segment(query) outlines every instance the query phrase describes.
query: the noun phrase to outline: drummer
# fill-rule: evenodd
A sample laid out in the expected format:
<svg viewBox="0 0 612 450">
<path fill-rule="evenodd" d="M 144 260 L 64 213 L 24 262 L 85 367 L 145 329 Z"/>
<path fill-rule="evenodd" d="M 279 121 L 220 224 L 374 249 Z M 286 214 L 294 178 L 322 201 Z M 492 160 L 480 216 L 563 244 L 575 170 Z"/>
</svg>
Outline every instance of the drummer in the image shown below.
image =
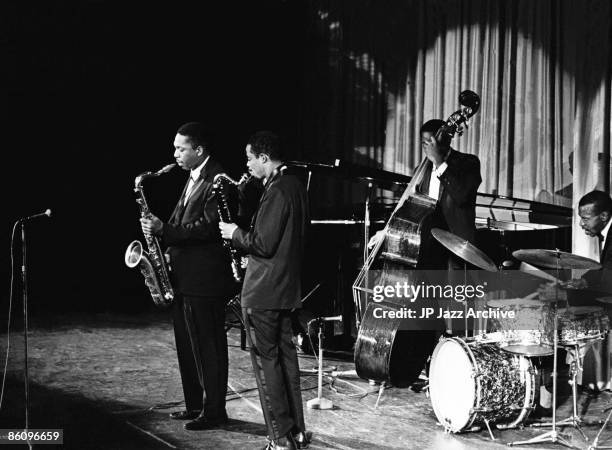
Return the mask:
<svg viewBox="0 0 612 450">
<path fill-rule="evenodd" d="M 588 236 L 598 239 L 599 249 L 599 258 L 602 268 L 597 270 L 591 270 L 587 272 L 579 279 L 574 279 L 564 285 L 568 288 L 595 291 L 599 293 L 605 293 L 612 296 L 612 253 L 610 241 L 612 241 L 612 236 L 608 239 L 609 230 L 612 223 L 612 199 L 606 192 L 595 190 L 588 193 L 581 198 L 579 202 L 579 208 L 580 226 Z"/>
<path fill-rule="evenodd" d="M 573 304 L 586 302 L 602 306 L 602 303 L 592 302 L 594 298 L 612 295 L 612 236 L 609 232 L 612 221 L 612 200 L 608 194 L 602 191 L 594 190 L 583 196 L 579 201 L 578 212 L 580 219 L 580 226 L 588 236 L 599 239 L 599 258 L 602 268 L 588 271 L 579 279 L 575 279 L 564 284 L 569 290 L 568 300 Z M 608 334 L 607 339 L 584 349 L 583 372 L 578 383 L 589 390 L 601 390 L 610 389 L 612 373 L 611 366 L 612 335 Z M 611 309 L 607 307 L 609 316 Z M 581 291 L 571 291 L 577 288 Z"/>
</svg>

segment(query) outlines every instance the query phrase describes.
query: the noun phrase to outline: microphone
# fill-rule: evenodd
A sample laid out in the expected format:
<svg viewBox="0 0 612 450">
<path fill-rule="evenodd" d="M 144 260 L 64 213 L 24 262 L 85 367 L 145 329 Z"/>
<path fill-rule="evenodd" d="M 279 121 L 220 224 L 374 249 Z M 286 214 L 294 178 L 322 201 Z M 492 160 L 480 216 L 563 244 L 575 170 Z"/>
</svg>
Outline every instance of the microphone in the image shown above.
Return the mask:
<svg viewBox="0 0 612 450">
<path fill-rule="evenodd" d="M 342 315 L 338 315 L 336 316 L 324 317 L 320 317 L 319 320 L 324 321 L 342 321 Z"/>
<path fill-rule="evenodd" d="M 19 219 L 18 222 L 23 222 L 31 220 L 45 216 L 47 217 L 51 217 L 51 213 L 52 213 L 50 209 L 46 209 L 44 212 L 37 214 L 29 216 L 22 218 Z"/>
<path fill-rule="evenodd" d="M 309 321 L 307 325 L 310 326 L 312 323 L 317 322 L 319 323 L 319 327 L 320 325 L 321 327 L 323 322 L 334 321 L 338 321 L 342 322 L 342 315 L 336 315 L 338 316 L 321 317 L 315 318 Z"/>
</svg>

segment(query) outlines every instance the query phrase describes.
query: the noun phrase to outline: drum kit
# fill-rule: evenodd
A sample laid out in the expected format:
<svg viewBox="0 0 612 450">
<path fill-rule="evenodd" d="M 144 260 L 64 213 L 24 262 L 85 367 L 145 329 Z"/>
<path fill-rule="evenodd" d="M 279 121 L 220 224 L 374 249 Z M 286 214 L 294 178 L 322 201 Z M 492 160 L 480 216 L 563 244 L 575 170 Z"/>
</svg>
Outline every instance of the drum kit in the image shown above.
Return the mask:
<svg viewBox="0 0 612 450">
<path fill-rule="evenodd" d="M 491 425 L 499 429 L 522 427 L 538 402 L 540 357 L 553 356 L 552 379 L 552 421 L 548 423 L 534 423 L 533 426 L 552 426 L 551 430 L 528 440 L 513 442 L 507 445 L 534 444 L 548 442 L 574 447 L 571 443 L 556 430 L 560 426 L 573 426 L 588 440 L 580 425 L 585 423 L 577 412 L 577 375 L 580 371 L 585 348 L 606 337 L 609 327 L 608 315 L 601 306 L 570 306 L 559 308 L 558 283 L 553 298 L 536 299 L 533 295 L 518 299 L 489 300 L 486 306 L 503 311 L 515 311 L 495 320 L 489 329 L 475 331 L 474 336 L 442 338 L 433 352 L 429 373 L 429 394 L 436 417 L 447 432 L 456 433 L 479 430 L 485 427 L 494 441 Z M 530 249 L 514 251 L 513 256 L 524 263 L 539 267 L 557 270 L 557 280 L 560 269 L 598 269 L 602 266 L 591 259 L 557 250 Z M 573 407 L 573 413 L 569 418 L 558 421 L 556 416 L 557 396 L 557 351 L 561 347 L 573 355 L 570 365 Z M 431 234 L 444 246 L 468 263 L 489 271 L 497 271 L 493 262 L 480 250 L 468 242 L 446 231 L 434 229 Z M 612 409 L 599 433 L 589 448 L 599 448 L 596 443 L 612 415 Z M 612 297 L 598 299 L 601 303 L 612 304 Z"/>
</svg>

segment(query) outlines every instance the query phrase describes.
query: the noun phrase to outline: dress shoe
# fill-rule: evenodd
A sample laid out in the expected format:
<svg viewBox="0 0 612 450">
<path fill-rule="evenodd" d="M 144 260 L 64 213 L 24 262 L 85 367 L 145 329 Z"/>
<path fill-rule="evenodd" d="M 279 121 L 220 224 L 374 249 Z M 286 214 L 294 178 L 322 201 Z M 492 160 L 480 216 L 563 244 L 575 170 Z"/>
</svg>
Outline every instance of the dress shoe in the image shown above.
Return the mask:
<svg viewBox="0 0 612 450">
<path fill-rule="evenodd" d="M 184 429 L 189 430 L 205 430 L 217 428 L 221 427 L 223 425 L 227 424 L 228 420 L 228 416 L 226 416 L 216 419 L 211 419 L 204 417 L 198 417 L 191 421 L 184 424 Z"/>
<path fill-rule="evenodd" d="M 428 388 L 428 380 L 418 380 L 413 383 L 410 387 L 411 390 L 417 393 L 425 392 Z"/>
<path fill-rule="evenodd" d="M 307 449 L 309 446 L 311 442 L 312 434 L 311 432 L 299 432 L 292 435 L 297 449 Z"/>
<path fill-rule="evenodd" d="M 281 438 L 274 440 L 269 439 L 267 445 L 262 450 L 295 450 L 298 448 L 296 442 L 290 432 L 287 435 Z"/>
<path fill-rule="evenodd" d="M 168 414 L 170 418 L 176 420 L 192 420 L 198 417 L 201 411 L 197 410 L 182 410 L 184 411 L 179 411 Z"/>
</svg>

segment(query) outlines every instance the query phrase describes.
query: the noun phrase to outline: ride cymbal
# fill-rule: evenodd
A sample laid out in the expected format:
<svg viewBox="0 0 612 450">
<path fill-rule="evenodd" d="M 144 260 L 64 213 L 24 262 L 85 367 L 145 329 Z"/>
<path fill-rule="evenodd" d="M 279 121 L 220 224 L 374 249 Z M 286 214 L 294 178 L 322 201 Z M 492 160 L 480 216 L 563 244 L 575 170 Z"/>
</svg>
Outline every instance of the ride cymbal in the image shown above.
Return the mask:
<svg viewBox="0 0 612 450">
<path fill-rule="evenodd" d="M 598 269 L 602 267 L 599 263 L 591 259 L 570 253 L 557 250 L 539 249 L 521 249 L 513 252 L 512 255 L 519 260 L 536 266 L 554 269 L 556 268 L 565 269 Z"/>
<path fill-rule="evenodd" d="M 484 270 L 493 272 L 497 272 L 498 270 L 492 260 L 483 252 L 475 246 L 466 240 L 454 234 L 439 228 L 433 228 L 431 232 L 434 237 L 438 241 L 449 250 L 462 259 Z"/>
</svg>

